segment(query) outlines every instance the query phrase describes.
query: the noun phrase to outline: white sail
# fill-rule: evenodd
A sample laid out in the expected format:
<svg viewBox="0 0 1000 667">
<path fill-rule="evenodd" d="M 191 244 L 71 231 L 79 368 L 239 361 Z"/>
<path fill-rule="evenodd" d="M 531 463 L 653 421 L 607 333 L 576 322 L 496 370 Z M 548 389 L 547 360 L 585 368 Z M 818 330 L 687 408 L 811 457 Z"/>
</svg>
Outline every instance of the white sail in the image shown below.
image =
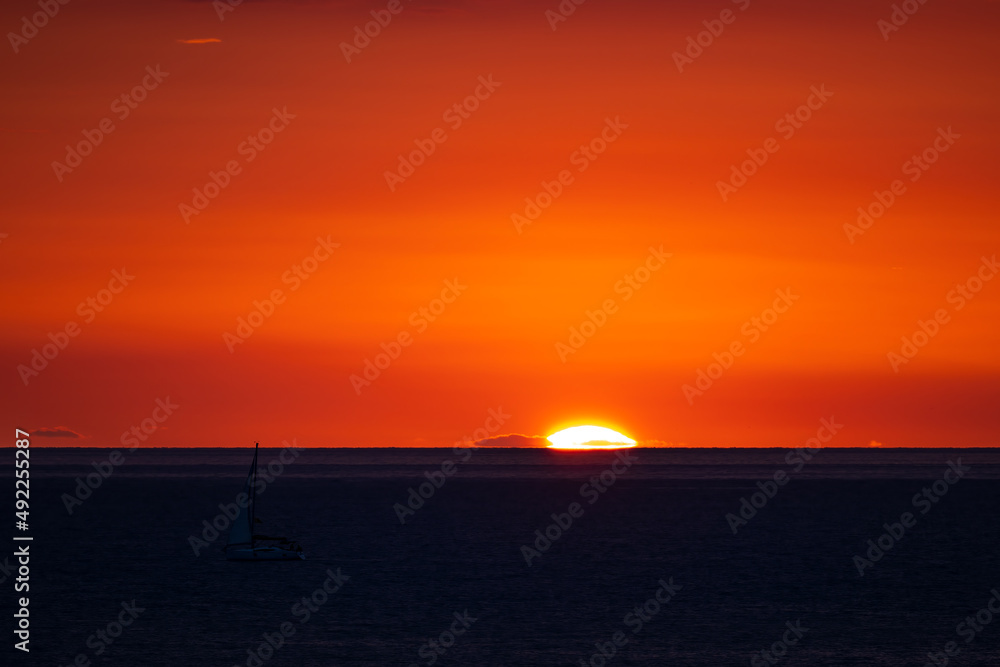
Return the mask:
<svg viewBox="0 0 1000 667">
<path fill-rule="evenodd" d="M 246 482 L 244 493 L 247 499 L 245 507 L 239 507 L 238 513 L 232 524 L 229 534 L 227 547 L 238 546 L 252 546 L 254 503 L 254 488 L 257 460 L 257 454 L 256 449 L 254 457 Z"/>
</svg>

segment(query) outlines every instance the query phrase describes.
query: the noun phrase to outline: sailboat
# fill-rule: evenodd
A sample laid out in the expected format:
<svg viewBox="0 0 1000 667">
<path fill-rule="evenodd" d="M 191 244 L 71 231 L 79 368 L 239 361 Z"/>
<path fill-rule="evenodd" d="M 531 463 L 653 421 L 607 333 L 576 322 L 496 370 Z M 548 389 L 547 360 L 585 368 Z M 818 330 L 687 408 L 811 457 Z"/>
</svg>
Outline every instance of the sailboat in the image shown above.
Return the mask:
<svg viewBox="0 0 1000 667">
<path fill-rule="evenodd" d="M 245 507 L 240 507 L 238 513 L 231 526 L 225 551 L 227 560 L 251 561 L 256 560 L 304 560 L 305 556 L 300 546 L 295 542 L 282 537 L 278 538 L 254 534 L 255 524 L 261 521 L 255 517 L 255 494 L 259 443 L 255 443 L 255 452 L 245 486 L 244 492 L 248 500 Z"/>
</svg>

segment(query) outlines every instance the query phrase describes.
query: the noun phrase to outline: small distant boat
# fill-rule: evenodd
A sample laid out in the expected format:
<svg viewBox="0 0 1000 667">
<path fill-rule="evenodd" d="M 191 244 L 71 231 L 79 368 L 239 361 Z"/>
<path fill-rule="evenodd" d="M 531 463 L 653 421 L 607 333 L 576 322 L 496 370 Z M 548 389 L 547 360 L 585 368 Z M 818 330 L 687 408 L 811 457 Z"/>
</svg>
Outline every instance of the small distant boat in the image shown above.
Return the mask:
<svg viewBox="0 0 1000 667">
<path fill-rule="evenodd" d="M 244 490 L 248 500 L 246 507 L 240 507 L 238 513 L 231 526 L 225 551 L 227 560 L 249 561 L 260 560 L 304 560 L 305 557 L 301 547 L 295 542 L 283 537 L 272 537 L 254 534 L 255 524 L 261 521 L 255 517 L 255 493 L 259 443 L 255 443 L 255 452 Z"/>
</svg>

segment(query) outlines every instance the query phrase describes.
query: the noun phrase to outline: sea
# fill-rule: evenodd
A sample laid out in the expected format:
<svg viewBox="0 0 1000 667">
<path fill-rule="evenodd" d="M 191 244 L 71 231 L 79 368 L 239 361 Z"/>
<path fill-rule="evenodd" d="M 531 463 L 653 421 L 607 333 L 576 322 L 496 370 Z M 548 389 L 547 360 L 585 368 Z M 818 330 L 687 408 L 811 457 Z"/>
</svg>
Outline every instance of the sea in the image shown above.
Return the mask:
<svg viewBox="0 0 1000 667">
<path fill-rule="evenodd" d="M 396 666 L 850 666 L 1000 666 L 1000 449 L 652 449 L 564 451 L 541 449 L 260 449 L 255 507 L 260 532 L 297 540 L 306 560 L 277 562 L 227 562 L 223 549 L 254 453 L 248 449 L 106 449 L 36 448 L 31 452 L 29 521 L 0 557 L 6 625 L 2 664 L 263 667 Z M 28 626 L 30 653 L 16 649 L 18 624 Z M 22 570 L 14 551 L 26 549 L 31 556 Z M 14 616 L 27 596 L 28 621 Z"/>
</svg>

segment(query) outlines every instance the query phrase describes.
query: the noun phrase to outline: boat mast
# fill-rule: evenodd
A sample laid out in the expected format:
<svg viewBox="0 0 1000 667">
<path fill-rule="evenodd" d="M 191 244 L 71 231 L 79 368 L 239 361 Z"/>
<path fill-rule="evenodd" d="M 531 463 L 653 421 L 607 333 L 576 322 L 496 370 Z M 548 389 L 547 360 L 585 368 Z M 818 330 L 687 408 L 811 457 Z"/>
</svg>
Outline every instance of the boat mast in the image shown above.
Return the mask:
<svg viewBox="0 0 1000 667">
<path fill-rule="evenodd" d="M 250 544 L 252 550 L 254 548 L 255 514 L 256 477 L 259 442 L 255 442 L 255 452 L 252 467 L 251 496 L 250 505 Z"/>
</svg>

